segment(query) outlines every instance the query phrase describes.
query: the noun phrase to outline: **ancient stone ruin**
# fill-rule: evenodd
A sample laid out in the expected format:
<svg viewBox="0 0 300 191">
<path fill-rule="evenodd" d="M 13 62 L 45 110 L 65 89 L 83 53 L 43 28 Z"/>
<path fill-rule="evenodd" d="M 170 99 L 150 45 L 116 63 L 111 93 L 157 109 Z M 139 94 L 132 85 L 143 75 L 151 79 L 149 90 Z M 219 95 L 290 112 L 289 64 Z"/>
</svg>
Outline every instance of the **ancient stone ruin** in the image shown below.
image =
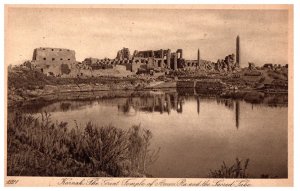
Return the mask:
<svg viewBox="0 0 300 191">
<path fill-rule="evenodd" d="M 116 57 L 112 59 L 108 58 L 98 59 L 100 58 L 86 58 L 81 62 L 77 62 L 75 56 L 75 51 L 73 50 L 58 48 L 43 48 L 43 47 L 34 49 L 32 61 L 27 63 L 26 67 L 33 69 L 36 69 L 45 74 L 60 77 L 92 76 L 111 75 L 119 74 L 124 76 L 128 75 L 145 73 L 146 74 L 162 73 L 163 74 L 170 71 L 193 71 L 216 72 L 231 72 L 237 70 L 240 66 L 240 55 L 239 36 L 237 36 L 236 43 L 236 56 L 233 54 L 227 55 L 224 59 L 220 59 L 216 62 L 207 61 L 200 58 L 200 50 L 198 49 L 196 60 L 188 60 L 183 58 L 183 49 L 178 49 L 173 52 L 169 49 L 149 50 L 135 50 L 131 56 L 129 48 L 125 48 L 125 47 L 118 51 Z"/>
<path fill-rule="evenodd" d="M 76 64 L 75 52 L 74 50 L 58 48 L 41 48 L 43 47 L 34 49 L 33 56 L 30 67 L 31 67 L 35 68 L 48 75 L 60 76 L 64 74 L 68 75 L 69 73 L 70 75 L 71 70 Z"/>
<path fill-rule="evenodd" d="M 131 57 L 130 52 L 128 48 L 124 48 L 122 49 L 117 52 L 117 56 L 116 59 L 120 60 L 127 59 L 127 60 L 131 59 Z"/>
</svg>

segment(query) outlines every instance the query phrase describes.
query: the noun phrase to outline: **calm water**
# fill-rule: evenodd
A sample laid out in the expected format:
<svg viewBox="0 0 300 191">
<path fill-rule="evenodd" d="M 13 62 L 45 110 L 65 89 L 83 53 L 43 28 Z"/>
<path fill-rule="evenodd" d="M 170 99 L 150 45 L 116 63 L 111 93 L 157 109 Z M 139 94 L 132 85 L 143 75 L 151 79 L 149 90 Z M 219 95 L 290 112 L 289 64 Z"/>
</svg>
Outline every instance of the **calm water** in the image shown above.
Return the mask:
<svg viewBox="0 0 300 191">
<path fill-rule="evenodd" d="M 229 165 L 233 164 L 236 157 L 243 159 L 250 158 L 249 173 L 252 177 L 258 177 L 262 174 L 268 174 L 272 176 L 287 177 L 287 136 L 288 110 L 286 106 L 276 107 L 271 107 L 265 104 L 254 105 L 238 100 L 210 98 L 201 96 L 181 96 L 176 93 L 161 93 L 153 92 L 146 96 L 103 99 L 92 101 L 61 101 L 42 107 L 30 112 L 38 113 L 42 111 L 50 112 L 52 119 L 60 121 L 67 121 L 72 127 L 75 119 L 81 127 L 89 121 L 103 125 L 112 124 L 121 128 L 128 128 L 135 124 L 141 124 L 142 128 L 149 129 L 153 133 L 152 148 L 161 148 L 158 160 L 148 169 L 149 173 L 156 177 L 207 177 L 209 170 L 219 169 L 223 161 Z"/>
</svg>

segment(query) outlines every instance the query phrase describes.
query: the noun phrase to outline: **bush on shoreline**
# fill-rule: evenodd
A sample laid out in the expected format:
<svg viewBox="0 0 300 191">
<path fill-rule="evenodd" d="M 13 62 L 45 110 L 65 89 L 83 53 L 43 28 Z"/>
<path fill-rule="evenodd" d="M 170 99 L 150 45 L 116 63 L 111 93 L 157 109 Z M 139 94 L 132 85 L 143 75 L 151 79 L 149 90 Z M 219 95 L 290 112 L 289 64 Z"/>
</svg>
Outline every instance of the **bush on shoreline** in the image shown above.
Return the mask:
<svg viewBox="0 0 300 191">
<path fill-rule="evenodd" d="M 68 128 L 68 123 L 64 122 L 52 122 L 49 114 L 45 113 L 41 115 L 41 119 L 34 118 L 30 115 L 23 115 L 17 112 L 13 116 L 9 116 L 7 134 L 7 175 L 12 176 L 76 176 L 83 177 L 87 176 L 92 177 L 106 176 L 123 177 L 131 176 L 132 177 L 138 177 L 145 176 L 147 172 L 146 168 L 158 158 L 159 150 L 154 151 L 149 148 L 152 135 L 149 130 L 142 130 L 139 126 L 135 126 L 128 130 L 117 128 L 111 125 L 100 127 L 89 122 L 83 129 L 76 125 L 72 128 Z"/>
<path fill-rule="evenodd" d="M 220 169 L 214 170 L 215 171 L 210 170 L 210 172 L 208 176 L 210 178 L 248 178 L 249 176 L 247 172 L 248 165 L 250 160 L 248 159 L 246 159 L 243 163 L 243 161 L 236 158 L 236 160 L 234 164 L 230 166 L 227 166 L 225 162 L 223 160 L 223 164 L 222 164 Z"/>
</svg>

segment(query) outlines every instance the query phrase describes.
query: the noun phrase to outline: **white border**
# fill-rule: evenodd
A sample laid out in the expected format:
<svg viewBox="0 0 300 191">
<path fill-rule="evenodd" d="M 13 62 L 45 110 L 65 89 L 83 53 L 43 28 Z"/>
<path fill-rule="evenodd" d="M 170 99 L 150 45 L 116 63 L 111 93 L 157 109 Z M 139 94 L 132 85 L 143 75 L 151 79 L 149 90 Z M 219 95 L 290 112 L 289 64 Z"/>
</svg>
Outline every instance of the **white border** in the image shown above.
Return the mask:
<svg viewBox="0 0 300 191">
<path fill-rule="evenodd" d="M 65 0 L 39 0 L 41 1 L 27 0 L 24 1 L 20 0 L 3 0 L 0 8 L 0 12 L 2 16 L 0 20 L 2 28 L 1 33 L 1 42 L 3 42 L 1 46 L 0 57 L 2 60 L 2 66 L 1 75 L 3 80 L 0 86 L 2 98 L 1 97 L 0 101 L 2 108 L 1 113 L 0 122 L 2 130 L 1 132 L 0 151 L 2 154 L 0 165 L 1 173 L 1 186 L 8 190 L 13 189 L 31 190 L 32 188 L 14 188 L 4 187 L 4 139 L 4 89 L 5 85 L 4 82 L 4 4 L 126 4 L 174 4 L 294 4 L 294 109 L 294 157 L 294 188 L 218 188 L 214 187 L 206 188 L 193 188 L 189 187 L 188 189 L 194 190 L 198 189 L 221 190 L 243 190 L 250 189 L 259 190 L 263 189 L 270 190 L 300 190 L 299 183 L 300 178 L 299 175 L 299 153 L 300 151 L 298 146 L 299 144 L 299 127 L 300 129 L 299 120 L 299 96 L 300 98 L 298 82 L 299 84 L 299 67 L 300 63 L 299 56 L 299 33 L 300 35 L 299 26 L 300 20 L 299 22 L 300 14 L 299 16 L 300 1 L 294 0 L 242 0 L 194 0 L 168 0 L 160 1 L 156 0 L 152 1 L 148 0 L 143 0 L 143 2 L 136 0 L 125 0 L 127 1 L 115 0 L 106 1 L 100 0 L 73 0 L 69 2 Z M 175 188 L 143 188 L 141 189 L 156 189 L 160 190 L 165 189 L 180 190 L 184 189 L 183 187 Z M 89 189 L 99 189 L 120 190 L 124 190 L 123 188 L 88 188 Z M 130 187 L 124 189 L 127 190 L 140 190 L 141 188 L 134 188 Z M 62 190 L 67 188 L 41 188 L 44 189 L 49 189 Z M 73 187 L 69 189 L 80 190 L 87 188 L 75 188 Z M 40 188 L 35 188 L 36 189 L 42 189 Z"/>
</svg>

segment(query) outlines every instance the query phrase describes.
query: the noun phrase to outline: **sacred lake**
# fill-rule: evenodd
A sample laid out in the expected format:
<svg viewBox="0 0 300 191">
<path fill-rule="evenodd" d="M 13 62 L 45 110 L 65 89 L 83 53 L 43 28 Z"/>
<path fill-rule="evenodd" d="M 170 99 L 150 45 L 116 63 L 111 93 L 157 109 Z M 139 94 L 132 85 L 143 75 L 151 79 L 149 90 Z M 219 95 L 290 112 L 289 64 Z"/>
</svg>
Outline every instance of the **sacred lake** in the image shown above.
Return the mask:
<svg viewBox="0 0 300 191">
<path fill-rule="evenodd" d="M 250 103 L 237 99 L 225 99 L 210 95 L 194 95 L 173 90 L 168 92 L 150 91 L 135 95 L 128 95 L 120 97 L 112 96 L 98 99 L 80 100 L 70 100 L 30 105 L 23 108 L 23 112 L 32 114 L 35 118 L 41 118 L 41 113 L 47 112 L 50 116 L 52 121 L 66 121 L 70 129 L 75 126 L 84 127 L 89 121 L 101 126 L 112 125 L 126 130 L 135 125 L 139 125 L 144 129 L 150 130 L 153 135 L 150 148 L 159 149 L 158 157 L 155 162 L 147 167 L 147 173 L 154 177 L 171 178 L 177 177 L 198 178 L 208 177 L 211 170 L 219 169 L 223 163 L 230 165 L 238 158 L 243 160 L 250 159 L 247 174 L 252 178 L 259 178 L 263 175 L 279 178 L 287 177 L 287 147 L 288 120 L 287 103 L 269 103 L 273 95 L 265 96 L 264 102 L 257 104 Z M 274 95 L 278 99 L 286 95 Z"/>
</svg>

